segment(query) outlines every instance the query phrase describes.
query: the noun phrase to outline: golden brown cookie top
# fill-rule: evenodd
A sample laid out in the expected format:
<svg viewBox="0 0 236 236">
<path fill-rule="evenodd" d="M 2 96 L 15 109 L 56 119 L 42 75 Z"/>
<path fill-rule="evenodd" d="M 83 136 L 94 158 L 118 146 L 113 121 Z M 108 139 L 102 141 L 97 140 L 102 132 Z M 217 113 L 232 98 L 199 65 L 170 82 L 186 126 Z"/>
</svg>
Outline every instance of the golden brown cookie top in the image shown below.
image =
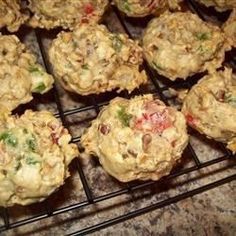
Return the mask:
<svg viewBox="0 0 236 236">
<path fill-rule="evenodd" d="M 134 17 L 143 17 L 151 14 L 155 14 L 155 15 L 166 10 L 167 9 L 180 9 L 180 5 L 179 5 L 182 0 L 113 0 L 114 4 L 117 6 L 120 11 L 124 12 L 127 16 Z"/>
<path fill-rule="evenodd" d="M 21 12 L 20 0 L 1 0 L 0 3 L 0 28 L 6 27 L 9 30 L 7 31 L 13 32 L 17 31 L 22 24 L 28 19 L 28 15 L 25 15 L 27 14 Z"/>
<path fill-rule="evenodd" d="M 25 205 L 44 200 L 50 194 L 63 184 L 65 178 L 69 176 L 67 168 L 72 159 L 78 155 L 78 150 L 75 144 L 69 144 L 71 137 L 68 132 L 52 114 L 46 111 L 35 112 L 28 110 L 21 117 L 13 116 L 7 116 L 0 120 L 0 206 L 11 206 L 15 204 Z"/>
<path fill-rule="evenodd" d="M 167 107 L 164 103 L 157 99 L 154 99 L 153 95 L 149 95 L 137 96 L 129 100 L 119 97 L 112 100 L 109 105 L 103 108 L 96 120 L 93 121 L 91 126 L 81 138 L 81 142 L 84 147 L 86 152 L 97 155 L 101 164 L 106 171 L 120 181 L 125 182 L 137 179 L 145 180 L 150 179 L 156 180 L 163 176 L 168 174 L 176 162 L 181 156 L 183 150 L 187 144 L 188 138 L 185 120 L 183 114 L 171 107 Z"/>
<path fill-rule="evenodd" d="M 119 91 L 126 89 L 130 92 L 141 84 L 146 82 L 147 78 L 145 72 L 140 69 L 142 61 L 142 49 L 138 44 L 138 43 L 128 38 L 128 36 L 124 34 L 114 33 L 109 32 L 105 26 L 101 25 L 82 25 L 71 32 L 61 32 L 53 42 L 49 51 L 50 61 L 53 66 L 54 72 L 65 89 L 83 95 L 96 94 L 115 89 Z"/>
<path fill-rule="evenodd" d="M 144 33 L 142 41 L 143 44 L 144 54 L 149 64 L 160 74 L 172 80 L 179 78 L 186 79 L 187 77 L 206 70 L 211 70 L 220 67 L 224 59 L 225 51 L 231 48 L 225 39 L 225 36 L 221 30 L 221 29 L 201 20 L 198 16 L 189 12 L 178 12 L 174 13 L 166 12 L 159 17 L 152 20 L 148 25 Z"/>
<path fill-rule="evenodd" d="M 225 67 L 224 71 L 217 71 L 205 76 L 195 85 L 194 85 L 185 98 L 183 104 L 182 111 L 185 115 L 189 125 L 196 129 L 200 132 L 215 140 L 227 143 L 229 148 L 233 151 L 236 151 L 235 147 L 231 149 L 231 144 L 235 146 L 236 130 L 236 89 L 235 80 L 233 77 L 232 70 Z"/>
<path fill-rule="evenodd" d="M 86 23 L 93 23 L 97 22 L 101 19 L 104 12 L 108 4 L 108 0 L 99 0 L 95 1 L 89 0 L 53 0 L 55 1 L 47 0 L 30 0 L 29 9 L 34 13 L 33 17 L 29 21 L 29 25 L 33 27 L 38 27 L 42 28 L 51 29 L 59 26 L 65 29 L 69 28 L 70 30 L 74 29 L 77 24 Z"/>
<path fill-rule="evenodd" d="M 230 9 L 236 8 L 236 0 L 196 0 L 199 2 L 202 4 L 203 4 L 208 7 L 212 6 L 216 8 L 216 10 L 220 11 L 224 11 Z"/>
<path fill-rule="evenodd" d="M 36 58 L 15 35 L 0 35 L 0 84 L 1 82 L 0 91 L 0 105 L 6 108 L 11 111 L 17 107 L 18 105 L 26 103 L 32 100 L 32 93 L 38 93 L 42 94 L 45 93 L 52 88 L 52 85 L 54 81 L 52 76 L 46 73 L 44 69 L 41 65 L 37 63 Z"/>
</svg>

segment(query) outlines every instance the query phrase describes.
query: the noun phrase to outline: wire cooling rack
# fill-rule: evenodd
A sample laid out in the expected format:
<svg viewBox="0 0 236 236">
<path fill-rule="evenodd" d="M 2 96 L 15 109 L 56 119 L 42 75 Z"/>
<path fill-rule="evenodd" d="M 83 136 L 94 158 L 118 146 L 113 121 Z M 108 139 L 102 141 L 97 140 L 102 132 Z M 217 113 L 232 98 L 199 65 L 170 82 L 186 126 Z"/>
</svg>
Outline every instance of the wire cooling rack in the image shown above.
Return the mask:
<svg viewBox="0 0 236 236">
<path fill-rule="evenodd" d="M 2 225 L 0 222 L 0 232 L 19 227 L 35 222 L 40 222 L 44 219 L 49 218 L 56 218 L 56 216 L 72 212 L 75 213 L 96 205 L 102 203 L 106 203 L 122 196 L 129 196 L 133 202 L 145 200 L 145 196 L 139 193 L 154 188 L 161 189 L 161 186 L 166 186 L 172 181 L 184 176 L 189 176 L 196 172 L 201 179 L 204 171 L 210 175 L 211 172 L 208 173 L 208 168 L 220 165 L 224 165 L 224 169 L 229 169 L 236 166 L 236 161 L 235 156 L 220 143 L 214 141 L 210 141 L 214 147 L 216 147 L 220 154 L 215 156 L 213 155 L 210 159 L 204 160 L 200 157 L 193 144 L 190 142 L 183 156 L 183 160 L 187 159 L 192 163 L 190 166 L 183 163 L 172 171 L 170 175 L 158 181 L 134 182 L 126 184 L 117 183 L 117 181 L 112 179 L 112 184 L 117 185 L 118 188 L 105 189 L 102 193 L 98 191 L 94 190 L 95 186 L 91 186 L 88 174 L 84 167 L 81 159 L 74 160 L 72 164 L 74 170 L 78 173 L 82 188 L 74 191 L 80 191 L 84 194 L 84 198 L 80 199 L 75 199 L 72 203 L 56 206 L 53 200 L 49 199 L 37 205 L 33 215 L 29 214 L 17 219 L 13 217 L 11 209 L 0 209 L 0 214 L 2 217 Z M 182 191 L 164 198 L 158 198 L 150 204 L 145 205 L 122 213 L 115 216 L 103 218 L 100 222 L 92 223 L 88 226 L 82 226 L 68 235 L 84 235 L 129 219 L 145 213 L 171 204 L 211 189 L 234 180 L 236 180 L 236 174 L 234 170 L 234 174 L 230 174 L 225 177 L 203 184 L 191 189 L 187 188 Z M 145 93 L 152 93 L 159 97 L 168 105 L 179 105 L 175 98 L 168 93 L 168 89 L 189 88 L 198 81 L 201 75 L 196 76 L 186 81 L 178 81 L 172 82 L 154 72 L 144 61 L 143 67 L 146 71 L 151 85 L 144 89 L 139 89 L 130 95 L 124 92 L 118 96 L 128 97 Z M 60 119 L 65 127 L 72 131 L 71 123 L 67 119 L 74 115 L 78 116 L 85 112 L 95 113 L 93 119 L 99 112 L 102 106 L 108 104 L 110 99 L 118 95 L 114 93 L 109 93 L 104 95 L 92 96 L 88 96 L 84 105 L 67 109 L 64 108 L 60 94 L 60 89 L 56 85 L 51 93 L 57 109 L 55 116 Z M 36 29 L 35 33 L 38 46 L 39 46 L 45 67 L 48 72 L 52 73 L 47 56 L 47 49 L 42 42 L 45 35 L 45 31 Z M 132 19 L 128 19 L 121 14 L 114 8 L 111 9 L 112 13 L 129 36 L 135 38 L 133 31 Z M 202 19 L 206 20 L 204 12 L 194 1 L 186 1 L 190 9 L 199 15 Z M 84 123 L 89 124 L 90 118 L 82 116 L 84 118 L 79 121 L 79 126 L 83 126 Z M 72 133 L 72 142 L 79 144 L 80 136 Z M 191 136 L 197 135 L 190 127 L 189 132 Z M 185 186 L 181 183 L 174 186 L 175 189 Z M 60 196 L 62 190 L 60 189 L 54 195 Z M 211 14 L 215 15 L 214 9 L 210 11 Z M 123 201 L 124 206 L 129 204 L 125 201 Z M 21 206 L 17 211 L 23 211 Z M 98 164 L 93 168 L 99 168 Z M 169 189 L 165 187 L 164 192 Z M 204 142 L 209 141 L 203 138 Z M 225 16 L 220 15 L 220 19 Z M 48 31 L 46 34 L 53 33 Z M 229 62 L 233 62 L 230 58 Z M 116 206 L 112 206 L 115 210 Z M 144 19 L 143 22 L 148 21 Z"/>
</svg>

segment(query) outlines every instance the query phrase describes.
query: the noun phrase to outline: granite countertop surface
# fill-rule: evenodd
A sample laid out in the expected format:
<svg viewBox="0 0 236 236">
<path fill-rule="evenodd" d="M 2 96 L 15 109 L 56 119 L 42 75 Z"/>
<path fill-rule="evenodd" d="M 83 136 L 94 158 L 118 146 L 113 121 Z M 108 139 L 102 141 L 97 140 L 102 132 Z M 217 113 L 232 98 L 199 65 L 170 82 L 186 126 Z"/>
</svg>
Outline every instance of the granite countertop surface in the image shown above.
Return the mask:
<svg viewBox="0 0 236 236">
<path fill-rule="evenodd" d="M 182 200 L 178 202 L 109 227 L 93 233 L 92 235 L 187 235 L 236 236 L 236 180 L 228 183 L 194 196 Z M 4 236 L 47 235 L 65 235 L 136 210 L 145 207 L 226 177 L 236 173 L 236 166 L 228 167 L 234 162 L 230 159 L 210 166 L 172 179 L 163 181 L 142 189 L 125 194 L 85 207 L 60 214 L 29 224 L 0 233 Z M 8 213 L 12 222 L 28 218 L 50 210 L 56 210 L 80 202 L 86 201 L 86 197 L 77 168 L 77 162 L 75 159 L 70 166 L 71 176 L 66 181 L 64 185 L 45 202 L 25 207 L 18 206 L 8 209 Z M 80 162 L 93 196 L 99 197 L 126 187 L 128 185 L 120 183 L 105 173 L 96 158 L 81 155 Z M 194 132 L 190 136 L 190 142 L 201 163 L 224 155 L 221 145 Z M 116 92 L 100 95 L 83 97 L 66 92 L 56 83 L 62 107 L 64 111 L 88 105 L 94 102 L 104 102 L 117 96 Z M 66 116 L 66 124 L 73 137 L 78 137 L 96 116 L 98 112 L 94 107 L 86 111 Z M 54 90 L 43 96 L 36 96 L 32 102 L 19 108 L 16 112 L 22 112 L 26 109 L 46 109 L 55 113 L 59 112 L 54 97 Z M 43 61 L 36 38 L 35 31 L 24 27 L 18 35 L 21 39 L 38 57 L 39 62 L 43 65 Z M 103 21 L 111 31 L 124 31 L 115 14 L 109 11 Z M 132 28 L 131 32 L 134 38 L 139 38 L 148 20 L 146 18 L 142 23 L 138 24 L 132 20 L 128 21 L 127 25 Z M 46 54 L 51 41 L 55 36 L 57 32 L 51 31 L 43 32 L 39 31 Z M 195 162 L 187 150 L 183 156 L 181 163 L 175 169 L 179 170 L 194 166 Z M 133 93 L 153 92 L 154 88 L 151 82 Z M 179 106 L 178 102 L 174 100 L 172 105 Z M 0 217 L 0 225 L 4 224 Z M 121 96 L 127 94 L 121 92 Z"/>
</svg>

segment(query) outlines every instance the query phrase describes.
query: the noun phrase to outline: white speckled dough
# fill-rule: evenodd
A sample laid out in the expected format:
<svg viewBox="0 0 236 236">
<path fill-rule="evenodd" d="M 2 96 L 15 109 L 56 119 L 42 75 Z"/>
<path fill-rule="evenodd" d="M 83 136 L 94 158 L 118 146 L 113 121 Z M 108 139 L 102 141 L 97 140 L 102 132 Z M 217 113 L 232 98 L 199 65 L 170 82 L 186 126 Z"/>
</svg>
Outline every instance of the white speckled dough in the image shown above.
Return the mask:
<svg viewBox="0 0 236 236">
<path fill-rule="evenodd" d="M 93 121 L 91 127 L 82 135 L 81 140 L 82 145 L 87 153 L 93 154 L 97 155 L 102 166 L 108 173 L 120 181 L 125 182 L 139 179 L 144 180 L 150 179 L 157 180 L 163 176 L 168 175 L 173 167 L 180 158 L 182 153 L 188 142 L 188 138 L 185 119 L 182 113 L 171 107 L 166 107 L 162 101 L 153 98 L 153 95 L 135 96 L 130 100 L 118 97 L 112 100 L 109 105 L 103 108 L 96 120 Z"/>
<path fill-rule="evenodd" d="M 46 73 L 42 66 L 38 64 L 35 57 L 31 52 L 26 49 L 25 45 L 21 43 L 17 37 L 13 35 L 0 35 L 0 98 L 0 107 L 2 106 L 6 108 L 11 111 L 17 107 L 18 105 L 26 103 L 32 100 L 32 93 L 38 93 L 42 94 L 46 92 L 51 89 L 54 81 L 52 76 Z"/>
<path fill-rule="evenodd" d="M 124 12 L 127 16 L 134 17 L 143 17 L 152 14 L 157 14 L 166 10 L 167 8 L 172 9 L 180 9 L 179 3 L 183 0 L 135 0 L 114 0 L 114 4 L 117 6 L 120 11 Z"/>
<path fill-rule="evenodd" d="M 69 28 L 72 30 L 77 24 L 84 23 L 88 23 L 88 22 L 92 23 L 98 22 L 101 18 L 108 4 L 108 0 L 65 0 L 30 0 L 29 9 L 34 13 L 33 17 L 29 20 L 29 25 L 33 27 L 37 27 L 49 29 L 61 26 L 65 29 Z"/>
<path fill-rule="evenodd" d="M 15 204 L 26 205 L 43 200 L 64 183 L 64 179 L 69 176 L 68 166 L 72 159 L 78 155 L 78 150 L 75 144 L 69 144 L 71 137 L 68 132 L 51 113 L 45 111 L 35 112 L 27 110 L 21 117 L 13 116 L 5 116 L 1 115 L 0 124 L 0 206 L 8 207 Z"/>
<path fill-rule="evenodd" d="M 139 67 L 142 63 L 142 48 L 138 46 L 137 42 L 129 39 L 127 35 L 115 33 L 110 33 L 106 27 L 102 25 L 82 25 L 71 32 L 61 32 L 53 42 L 49 51 L 49 57 L 55 73 L 59 81 L 65 89 L 83 95 L 96 94 L 115 89 L 118 89 L 118 92 L 125 89 L 130 92 L 147 81 L 147 77 L 144 71 L 140 71 Z"/>
<path fill-rule="evenodd" d="M 236 47 L 236 7 L 231 13 L 229 18 L 228 19 L 223 25 L 223 29 L 226 35 L 228 40 L 229 40 L 233 47 Z"/>
<path fill-rule="evenodd" d="M 216 10 L 220 11 L 224 11 L 228 9 L 236 8 L 236 0 L 196 0 L 199 2 L 202 4 L 203 4 L 208 7 L 213 6 L 217 9 Z"/>
<path fill-rule="evenodd" d="M 19 0 L 1 0 L 0 3 L 0 28 L 7 27 L 8 31 L 13 32 L 17 31 L 22 24 L 28 19 L 28 16 L 27 15 L 20 12 L 20 5 Z"/>
<path fill-rule="evenodd" d="M 226 40 L 224 35 L 221 29 L 208 23 L 204 22 L 196 15 L 189 12 L 181 13 L 183 12 L 174 13 L 166 12 L 158 18 L 154 18 L 148 25 L 144 33 L 142 42 L 143 42 L 144 55 L 150 65 L 160 74 L 172 80 L 179 78 L 186 79 L 187 77 L 206 70 L 213 70 L 216 68 L 220 67 L 224 59 L 225 51 L 231 48 Z"/>
<path fill-rule="evenodd" d="M 224 69 L 226 70 L 213 73 L 204 77 L 194 86 L 192 88 L 184 100 L 183 104 L 182 111 L 185 115 L 189 125 L 191 126 L 208 137 L 228 144 L 228 148 L 235 152 L 236 150 L 236 88 L 235 79 L 233 79 L 232 70 L 227 68 Z"/>
</svg>

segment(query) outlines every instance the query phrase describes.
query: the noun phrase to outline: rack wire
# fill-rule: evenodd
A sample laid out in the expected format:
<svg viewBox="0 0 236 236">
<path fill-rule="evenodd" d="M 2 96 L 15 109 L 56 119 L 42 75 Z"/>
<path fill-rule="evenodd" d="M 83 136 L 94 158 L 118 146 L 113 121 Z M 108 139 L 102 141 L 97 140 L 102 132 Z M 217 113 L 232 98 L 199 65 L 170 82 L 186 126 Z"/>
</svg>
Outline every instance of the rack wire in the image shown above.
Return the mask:
<svg viewBox="0 0 236 236">
<path fill-rule="evenodd" d="M 15 228 L 35 222 L 39 222 L 43 219 L 73 211 L 75 212 L 80 209 L 84 209 L 99 203 L 105 202 L 123 195 L 127 195 L 132 196 L 132 200 L 138 200 L 133 196 L 138 191 L 166 184 L 170 181 L 182 176 L 190 174 L 214 166 L 221 163 L 226 163 L 226 168 L 236 167 L 236 160 L 234 155 L 220 143 L 216 143 L 222 154 L 222 155 L 203 162 L 199 157 L 191 143 L 187 147 L 186 151 L 184 155 L 191 159 L 194 164 L 189 167 L 179 168 L 174 169 L 169 176 L 165 177 L 158 181 L 134 182 L 127 184 L 123 184 L 120 189 L 96 196 L 94 195 L 80 159 L 76 159 L 72 164 L 78 172 L 83 186 L 83 190 L 86 197 L 81 201 L 61 207 L 55 209 L 53 205 L 47 200 L 42 203 L 41 208 L 41 212 L 33 216 L 29 216 L 19 220 L 13 221 L 9 209 L 0 208 L 0 214 L 3 220 L 3 225 L 0 224 L 0 232 Z M 177 194 L 166 199 L 161 199 L 144 207 L 110 218 L 90 226 L 81 228 L 69 234 L 72 235 L 84 235 L 127 220 L 153 210 L 164 207 L 184 199 L 195 195 L 232 181 L 236 180 L 236 173 L 220 179 L 204 184 L 199 187 Z M 191 80 L 171 82 L 166 80 L 155 72 L 144 62 L 143 66 L 154 87 L 155 88 L 147 91 L 159 96 L 166 104 L 172 104 L 173 98 L 166 95 L 169 87 L 176 88 L 190 88 L 201 76 L 194 77 Z M 98 103 L 96 97 L 90 97 L 88 103 L 84 106 L 64 110 L 57 86 L 55 86 L 52 91 L 58 112 L 54 115 L 61 120 L 64 126 L 70 130 L 70 125 L 66 119 L 73 115 L 77 115 L 86 111 L 95 111 L 96 116 L 104 105 L 108 104 L 110 99 L 105 99 Z M 47 57 L 46 50 L 42 41 L 44 34 L 44 30 L 36 30 L 35 32 L 38 44 L 42 55 L 46 70 L 50 73 L 52 73 Z M 123 28 L 130 37 L 133 37 L 129 24 L 127 24 L 127 19 L 114 8 L 112 9 Z M 189 8 L 205 20 L 204 15 L 193 0 L 187 1 Z M 73 143 L 79 143 L 80 137 L 73 135 Z M 129 97 L 128 93 L 122 93 L 122 96 Z M 196 132 L 190 129 L 190 135 Z M 143 92 L 138 90 L 137 95 Z M 160 83 L 157 81 L 164 81 L 164 83 Z"/>
</svg>

